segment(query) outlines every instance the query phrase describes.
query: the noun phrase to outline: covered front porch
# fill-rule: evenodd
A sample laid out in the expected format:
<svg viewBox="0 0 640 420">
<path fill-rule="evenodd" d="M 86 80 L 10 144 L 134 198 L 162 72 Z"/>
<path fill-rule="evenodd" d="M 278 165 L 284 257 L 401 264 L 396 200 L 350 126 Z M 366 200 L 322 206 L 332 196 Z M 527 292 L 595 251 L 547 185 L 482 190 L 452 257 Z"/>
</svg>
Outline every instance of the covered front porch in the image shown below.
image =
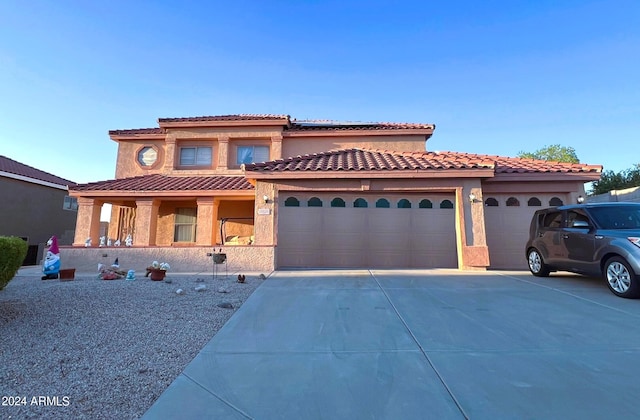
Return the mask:
<svg viewBox="0 0 640 420">
<path fill-rule="evenodd" d="M 238 257 L 229 259 L 229 264 L 237 265 L 239 269 L 270 271 L 274 265 L 272 236 L 255 234 L 256 194 L 254 187 L 242 177 L 217 176 L 199 177 L 149 175 L 147 176 L 106 181 L 78 186 L 69 193 L 78 198 L 78 213 L 74 245 L 62 252 L 67 255 L 67 262 L 79 268 L 83 266 L 94 267 L 99 263 L 112 263 L 111 258 L 123 256 L 133 265 L 143 268 L 155 260 L 169 262 L 173 268 L 185 272 L 197 272 L 209 270 L 212 263 L 211 254 L 223 250 Z M 105 204 L 111 205 L 108 228 L 101 233 L 101 212 Z M 257 229 L 268 234 L 269 230 Z"/>
</svg>

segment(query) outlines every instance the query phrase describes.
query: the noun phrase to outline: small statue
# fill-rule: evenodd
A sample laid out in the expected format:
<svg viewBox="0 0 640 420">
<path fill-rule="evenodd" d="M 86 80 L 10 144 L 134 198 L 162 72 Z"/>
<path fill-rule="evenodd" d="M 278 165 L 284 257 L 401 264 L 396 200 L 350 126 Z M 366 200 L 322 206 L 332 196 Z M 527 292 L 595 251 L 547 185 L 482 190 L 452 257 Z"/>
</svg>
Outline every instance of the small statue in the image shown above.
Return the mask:
<svg viewBox="0 0 640 420">
<path fill-rule="evenodd" d="M 112 245 L 112 240 L 111 238 L 107 238 L 107 247 L 111 247 Z"/>
<path fill-rule="evenodd" d="M 85 243 L 85 247 L 90 247 L 92 244 L 92 240 L 90 237 L 86 239 Z"/>
<path fill-rule="evenodd" d="M 120 239 L 118 239 L 114 242 L 114 246 L 118 247 L 122 244 L 121 243 Z"/>
<path fill-rule="evenodd" d="M 128 234 L 125 240 L 125 244 L 127 247 L 131 247 L 133 244 L 133 242 L 131 234 Z"/>
<path fill-rule="evenodd" d="M 126 280 L 131 280 L 129 281 L 135 280 L 135 271 L 133 270 L 128 270 L 126 277 Z"/>
<path fill-rule="evenodd" d="M 105 242 L 106 238 L 105 236 L 101 236 L 99 239 L 100 243 L 99 241 L 99 247 L 103 247 L 105 246 Z"/>
<path fill-rule="evenodd" d="M 43 271 L 44 275 L 41 280 L 54 279 L 58 278 L 61 263 L 60 260 L 60 253 L 57 242 L 57 238 L 54 234 L 47 242 L 48 248 L 46 252 L 43 267 Z"/>
</svg>

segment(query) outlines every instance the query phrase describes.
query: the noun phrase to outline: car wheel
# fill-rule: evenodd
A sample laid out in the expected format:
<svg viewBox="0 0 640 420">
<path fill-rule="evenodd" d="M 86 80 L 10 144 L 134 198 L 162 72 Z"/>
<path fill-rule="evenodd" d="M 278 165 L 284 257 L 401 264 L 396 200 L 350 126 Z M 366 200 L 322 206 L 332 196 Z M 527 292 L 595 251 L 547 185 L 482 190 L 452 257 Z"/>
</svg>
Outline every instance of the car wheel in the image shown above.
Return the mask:
<svg viewBox="0 0 640 420">
<path fill-rule="evenodd" d="M 638 298 L 640 295 L 640 288 L 638 284 L 639 281 L 635 274 L 626 261 L 620 257 L 611 257 L 605 264 L 603 274 L 609 288 L 615 295 L 625 298 Z"/>
<path fill-rule="evenodd" d="M 542 257 L 537 249 L 533 248 L 528 251 L 527 259 L 529 268 L 531 272 L 534 276 L 542 277 L 546 277 L 549 275 L 550 271 L 544 262 Z"/>
</svg>

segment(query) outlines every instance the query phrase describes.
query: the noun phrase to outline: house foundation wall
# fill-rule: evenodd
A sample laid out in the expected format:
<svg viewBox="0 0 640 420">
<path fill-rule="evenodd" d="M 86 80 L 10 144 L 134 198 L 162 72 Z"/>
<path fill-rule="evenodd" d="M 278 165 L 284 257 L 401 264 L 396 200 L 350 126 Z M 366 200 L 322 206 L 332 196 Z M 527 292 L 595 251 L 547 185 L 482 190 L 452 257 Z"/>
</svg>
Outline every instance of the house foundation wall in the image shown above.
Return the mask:
<svg viewBox="0 0 640 420">
<path fill-rule="evenodd" d="M 98 263 L 111 266 L 117 257 L 121 270 L 127 271 L 131 269 L 136 271 L 137 276 L 144 275 L 146 268 L 154 261 L 169 263 L 171 268 L 168 273 L 213 273 L 213 259 L 206 253 L 212 253 L 215 249 L 210 246 L 192 246 L 188 247 L 60 247 L 61 268 L 75 268 L 77 273 L 98 273 Z M 241 272 L 261 272 L 267 274 L 274 270 L 274 260 L 275 247 L 271 246 L 238 246 L 216 247 L 215 252 L 221 251 L 227 254 L 227 267 L 222 264 L 218 265 L 217 270 L 226 270 L 230 273 Z"/>
</svg>

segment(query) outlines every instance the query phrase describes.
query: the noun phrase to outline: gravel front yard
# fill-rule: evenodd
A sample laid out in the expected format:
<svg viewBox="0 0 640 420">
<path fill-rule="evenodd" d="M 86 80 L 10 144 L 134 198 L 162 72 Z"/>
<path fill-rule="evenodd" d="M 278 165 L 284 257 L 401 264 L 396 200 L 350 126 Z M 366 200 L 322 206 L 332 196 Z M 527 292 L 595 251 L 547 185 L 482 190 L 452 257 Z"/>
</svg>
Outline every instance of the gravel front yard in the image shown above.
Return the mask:
<svg viewBox="0 0 640 420">
<path fill-rule="evenodd" d="M 256 275 L 247 275 L 245 284 L 236 283 L 234 275 L 224 279 L 213 279 L 211 274 L 183 275 L 168 273 L 171 283 L 152 281 L 138 274 L 136 281 L 118 280 L 100 280 L 93 276 L 76 276 L 75 281 L 43 280 L 35 276 L 17 276 L 0 294 L 0 418 L 95 419 L 133 419 L 141 416 L 259 285 L 264 281 Z M 232 303 L 233 310 L 218 307 L 223 302 Z M 207 290 L 195 291 L 196 286 L 207 285 Z M 226 288 L 229 293 L 219 293 L 220 286 Z M 176 289 L 184 289 L 183 295 L 176 294 Z"/>
</svg>

